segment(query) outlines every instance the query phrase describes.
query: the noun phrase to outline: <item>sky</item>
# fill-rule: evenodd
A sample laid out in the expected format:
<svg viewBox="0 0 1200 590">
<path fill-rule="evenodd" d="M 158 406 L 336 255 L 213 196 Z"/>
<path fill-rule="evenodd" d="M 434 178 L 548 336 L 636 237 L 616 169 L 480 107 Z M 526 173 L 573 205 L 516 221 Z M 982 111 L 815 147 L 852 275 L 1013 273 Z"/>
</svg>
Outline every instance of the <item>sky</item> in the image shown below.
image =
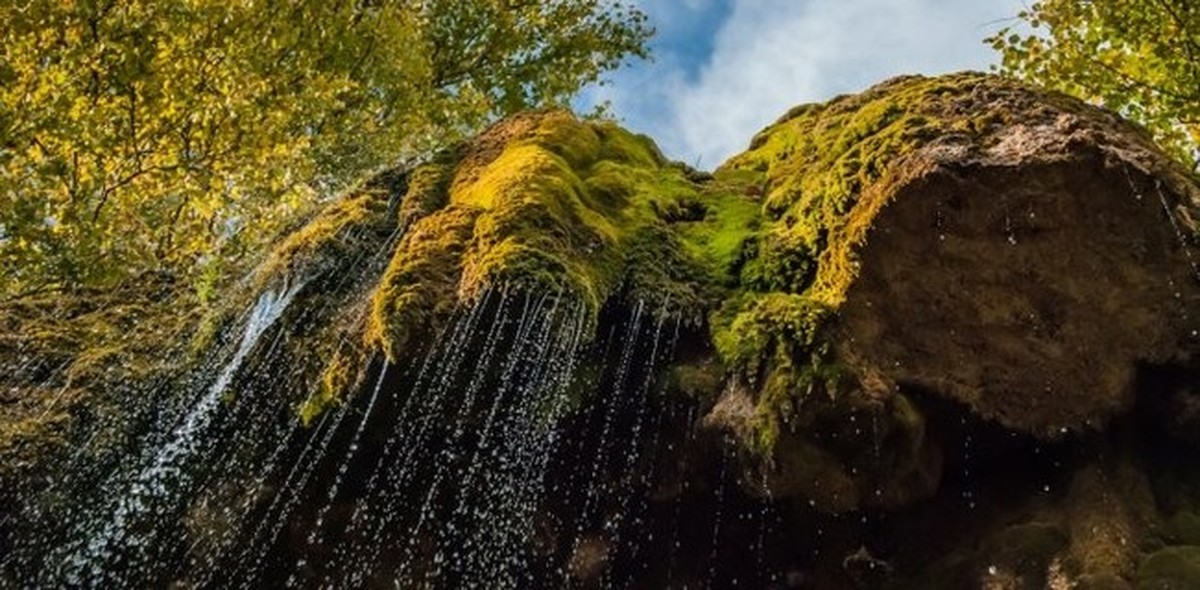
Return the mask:
<svg viewBox="0 0 1200 590">
<path fill-rule="evenodd" d="M 652 136 L 669 157 L 703 168 L 712 168 L 746 147 L 754 134 L 796 104 L 826 100 L 842 93 L 859 91 L 892 76 L 910 73 L 934 74 L 965 70 L 987 71 L 997 54 L 981 40 L 1010 23 L 1023 7 L 1022 0 L 637 0 L 658 31 L 651 43 L 653 61 L 637 61 L 610 75 L 608 85 L 587 90 L 577 105 L 584 109 L 607 100 L 616 118 L 627 127 Z"/>
</svg>

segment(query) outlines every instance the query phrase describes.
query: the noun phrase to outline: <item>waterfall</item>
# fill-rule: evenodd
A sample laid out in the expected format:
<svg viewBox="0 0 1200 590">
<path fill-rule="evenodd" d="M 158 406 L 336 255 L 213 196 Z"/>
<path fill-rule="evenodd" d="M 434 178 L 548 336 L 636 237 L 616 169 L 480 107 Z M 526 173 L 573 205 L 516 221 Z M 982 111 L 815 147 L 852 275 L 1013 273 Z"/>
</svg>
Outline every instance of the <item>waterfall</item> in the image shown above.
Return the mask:
<svg viewBox="0 0 1200 590">
<path fill-rule="evenodd" d="M 9 564 L 47 585 L 156 585 L 174 582 L 197 587 L 357 587 L 383 585 L 406 587 L 554 587 L 569 583 L 569 557 L 594 534 L 630 547 L 614 559 L 638 562 L 648 494 L 655 484 L 661 426 L 670 413 L 657 391 L 658 368 L 669 361 L 679 337 L 677 322 L 637 301 L 605 342 L 592 339 L 593 313 L 580 301 L 562 293 L 536 293 L 496 286 L 455 311 L 443 328 L 402 362 L 373 362 L 363 391 L 326 411 L 312 428 L 301 428 L 290 408 L 273 405 L 278 397 L 258 393 L 305 385 L 282 377 L 296 359 L 280 353 L 291 333 L 311 318 L 336 316 L 336 309 L 300 308 L 286 328 L 273 332 L 305 283 L 296 280 L 283 288 L 263 291 L 230 331 L 227 342 L 178 386 L 194 390 L 187 403 L 154 412 L 169 421 L 138 438 L 138 459 L 111 469 L 92 493 L 75 494 L 71 528 L 57 542 L 50 536 L 24 547 L 25 557 Z M 598 417 L 590 442 L 584 446 L 565 421 Z M 606 585 L 622 585 L 632 570 L 607 564 Z M 28 549 L 48 546 L 52 558 L 43 566 Z M 548 510 L 561 510 L 561 522 L 546 521 Z M 73 464 L 87 468 L 88 458 L 79 454 Z M 563 470 L 564 461 L 579 465 L 571 474 Z"/>
<path fill-rule="evenodd" d="M 119 477 L 105 485 L 104 497 L 113 499 L 114 504 L 106 506 L 93 516 L 82 520 L 79 534 L 85 538 L 63 558 L 63 580 L 72 585 L 105 579 L 105 571 L 119 553 L 133 553 L 128 568 L 145 567 L 139 563 L 152 548 L 153 536 L 147 537 L 134 529 L 148 522 L 154 527 L 167 511 L 188 499 L 192 482 L 189 463 L 202 447 L 201 439 L 220 408 L 220 401 L 245 361 L 267 331 L 282 315 L 304 284 L 300 280 L 278 292 L 271 290 L 262 294 L 247 315 L 237 348 L 204 393 L 187 412 L 180 423 L 171 430 L 163 444 L 147 448 L 142 461 L 144 465 L 128 481 Z"/>
</svg>

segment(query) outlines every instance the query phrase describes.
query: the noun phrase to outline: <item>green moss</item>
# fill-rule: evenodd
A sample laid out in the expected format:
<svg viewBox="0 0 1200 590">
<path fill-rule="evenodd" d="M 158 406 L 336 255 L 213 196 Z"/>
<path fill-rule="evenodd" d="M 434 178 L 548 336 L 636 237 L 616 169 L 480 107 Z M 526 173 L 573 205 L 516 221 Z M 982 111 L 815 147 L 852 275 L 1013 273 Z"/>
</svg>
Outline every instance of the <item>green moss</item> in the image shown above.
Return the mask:
<svg viewBox="0 0 1200 590">
<path fill-rule="evenodd" d="M 1200 545 L 1200 515 L 1188 510 L 1180 510 L 1173 515 L 1169 520 L 1169 524 L 1172 535 L 1182 543 L 1192 545 Z"/>
<path fill-rule="evenodd" d="M 572 170 L 585 170 L 599 159 L 602 146 L 606 139 L 602 138 L 599 126 L 578 119 L 570 113 L 563 111 L 551 111 L 540 117 L 531 134 L 509 146 L 506 153 L 513 147 L 524 145 L 535 145 L 550 152 L 562 160 L 565 165 Z M 610 127 L 625 136 L 629 133 L 615 127 Z"/>
<path fill-rule="evenodd" d="M 726 382 L 725 368 L 713 359 L 706 359 L 702 361 L 675 365 L 670 368 L 667 375 L 669 390 L 707 404 L 713 403 L 720 394 Z"/>
<path fill-rule="evenodd" d="M 347 392 L 357 389 L 362 383 L 369 361 L 368 354 L 364 346 L 338 349 L 321 374 L 318 387 L 296 407 L 296 413 L 303 425 L 309 426 L 328 409 L 342 402 Z"/>
<path fill-rule="evenodd" d="M 703 320 L 704 308 L 719 296 L 708 270 L 701 261 L 690 255 L 686 244 L 678 234 L 660 225 L 649 225 L 632 235 L 628 241 L 626 258 L 627 270 L 625 277 L 628 287 L 627 293 L 630 298 L 650 304 L 649 310 L 657 315 L 670 315 L 692 323 L 698 323 Z"/>
<path fill-rule="evenodd" d="M 742 232 L 705 228 L 713 233 L 692 241 L 709 247 L 708 259 L 723 262 L 738 291 L 712 319 L 712 337 L 726 364 L 752 379 L 760 390 L 758 404 L 762 414 L 760 444 L 776 439 L 781 421 L 768 416 L 781 415 L 842 370 L 820 337 L 822 321 L 837 310 L 858 273 L 856 255 L 877 215 L 907 180 L 923 168 L 908 164 L 933 142 L 987 145 L 1006 121 L 1005 106 L 1041 99 L 1011 82 L 982 74 L 968 73 L 935 78 L 909 77 L 894 79 L 858 95 L 838 97 L 828 103 L 798 106 L 754 138 L 748 151 L 731 159 L 714 173 L 715 181 L 741 192 L 741 202 L 725 197 L 720 216 Z"/>
<path fill-rule="evenodd" d="M 641 134 L 634 134 L 627 131 L 610 121 L 601 121 L 592 126 L 602 141 L 599 150 L 599 158 L 603 161 L 612 161 L 638 168 L 649 169 L 660 168 L 667 165 L 667 161 L 653 140 L 648 136 Z"/>
<path fill-rule="evenodd" d="M 436 320 L 448 316 L 456 302 L 457 283 L 461 274 L 461 258 L 468 245 L 479 210 L 467 207 L 451 207 L 431 214 L 419 220 L 407 232 L 381 278 L 372 298 L 372 309 L 367 335 L 368 341 L 381 347 L 393 362 L 404 356 L 412 337 L 425 333 Z"/>
<path fill-rule="evenodd" d="M 557 293 L 586 303 L 594 321 L 604 303 L 623 296 L 628 305 L 640 300 L 649 310 L 701 319 L 733 281 L 745 240 L 756 230 L 758 208 L 739 185 L 728 183 L 698 184 L 684 166 L 666 163 L 651 141 L 608 122 L 581 121 L 568 113 L 557 111 L 520 116 L 497 125 L 436 166 L 415 170 L 407 199 L 419 194 L 423 203 L 443 204 L 414 222 L 400 244 L 374 298 L 372 334 L 393 360 L 403 353 L 405 334 L 432 326 L 453 306 L 476 299 L 487 288 L 500 285 L 519 290 Z"/>
<path fill-rule="evenodd" d="M 1139 565 L 1137 572 L 1137 589 L 1142 590 L 1170 590 L 1200 587 L 1200 546 L 1175 546 L 1160 550 L 1144 558 Z"/>
<path fill-rule="evenodd" d="M 780 362 L 788 362 L 814 344 L 817 328 L 821 319 L 827 311 L 821 304 L 801 295 L 777 292 L 763 294 L 754 293 L 730 300 L 712 319 L 714 343 L 720 355 L 730 366 L 737 367 L 751 375 L 756 375 L 762 372 L 770 356 L 775 354 Z"/>
<path fill-rule="evenodd" d="M 221 334 L 228 326 L 231 314 L 223 308 L 211 308 L 200 321 L 189 343 L 188 353 L 192 360 L 198 359 L 207 351 L 216 345 Z"/>
<path fill-rule="evenodd" d="M 758 290 L 779 289 L 803 293 L 836 307 L 856 274 L 852 251 L 863 238 L 879 206 L 857 207 L 865 192 L 878 185 L 908 155 L 933 140 L 953 135 L 977 135 L 992 127 L 986 117 L 977 120 L 979 113 L 954 108 L 959 100 L 982 87 L 1000 85 L 996 78 L 978 74 L 962 74 L 938 78 L 902 77 L 858 95 L 839 98 L 821 105 L 804 105 L 793 110 L 781 120 L 756 136 L 751 150 L 733 158 L 717 171 L 717 178 L 744 178 L 758 174 L 765 188 L 764 211 L 771 221 L 760 236 L 754 256 L 743 274 L 743 283 Z"/>
<path fill-rule="evenodd" d="M 773 449 L 784 423 L 796 417 L 798 406 L 815 392 L 831 393 L 836 391 L 842 370 L 829 356 L 829 350 L 819 337 L 821 326 L 830 311 L 825 305 L 804 295 L 779 292 L 766 293 L 746 293 L 729 301 L 710 318 L 713 342 L 723 361 L 745 380 L 760 387 L 756 411 L 756 437 L 751 443 L 757 450 L 768 453 Z"/>
<path fill-rule="evenodd" d="M 409 227 L 431 213 L 445 206 L 447 202 L 447 193 L 455 161 L 449 154 L 443 154 L 432 161 L 417 167 L 409 175 L 407 189 L 400 204 L 400 222 Z"/>
<path fill-rule="evenodd" d="M 396 227 L 396 220 L 389 216 L 389 203 L 393 201 L 395 190 L 403 190 L 408 177 L 404 172 L 389 170 L 376 175 L 332 201 L 290 233 L 282 237 L 253 272 L 249 281 L 224 289 L 221 297 L 210 306 L 203 307 L 205 313 L 189 343 L 189 354 L 193 361 L 199 360 L 225 337 L 240 315 L 262 292 L 296 280 L 307 281 L 297 306 L 311 308 L 310 324 L 317 325 L 325 320 L 339 327 L 333 330 L 296 329 L 284 346 L 306 352 L 303 370 L 315 379 L 323 368 L 323 363 L 337 351 L 339 340 L 362 340 L 361 332 L 348 337 L 342 324 L 362 327 L 361 313 L 355 313 L 351 319 L 340 317 L 343 308 L 358 308 L 362 294 L 350 290 L 362 281 L 347 280 L 346 272 L 365 273 L 370 265 L 366 263 L 386 244 Z M 311 420 L 324 405 L 311 406 L 305 400 L 301 416 Z M 422 174 L 416 184 L 408 183 L 409 192 L 419 190 L 428 174 Z M 336 324 L 331 318 L 339 315 Z"/>
<path fill-rule="evenodd" d="M 676 223 L 676 227 L 690 252 L 697 259 L 703 261 L 719 280 L 726 284 L 736 284 L 749 241 L 753 239 L 761 224 L 761 206 L 757 200 L 744 194 L 746 188 L 739 184 L 712 183 L 700 194 L 695 202 L 704 212 L 703 219 L 685 219 Z"/>
<path fill-rule="evenodd" d="M 300 228 L 283 239 L 273 250 L 256 274 L 257 291 L 281 277 L 293 276 L 303 267 L 305 273 L 324 270 L 346 259 L 363 255 L 379 242 L 379 236 L 386 236 L 394 226 L 394 221 L 387 217 L 387 207 L 390 195 L 382 189 L 360 189 L 336 200 Z"/>
</svg>

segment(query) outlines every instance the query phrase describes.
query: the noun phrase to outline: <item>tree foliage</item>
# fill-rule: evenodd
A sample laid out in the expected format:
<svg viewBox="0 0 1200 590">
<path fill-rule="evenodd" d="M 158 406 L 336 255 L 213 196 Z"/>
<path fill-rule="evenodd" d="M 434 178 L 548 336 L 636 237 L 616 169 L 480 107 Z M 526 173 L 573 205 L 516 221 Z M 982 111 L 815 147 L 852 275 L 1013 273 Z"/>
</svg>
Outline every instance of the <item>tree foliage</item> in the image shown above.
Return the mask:
<svg viewBox="0 0 1200 590">
<path fill-rule="evenodd" d="M 629 56 L 643 56 L 650 31 L 643 12 L 616 0 L 31 0 L 0 3 L 0 172 L 0 297 L 40 289 L 106 285 L 152 270 L 183 276 L 206 274 L 256 248 L 298 211 L 371 169 L 448 144 L 497 117 L 520 109 L 562 102 Z"/>
<path fill-rule="evenodd" d="M 1200 166 L 1200 37 L 1200 3 L 1191 0 L 1040 0 L 1018 15 L 1026 26 L 1004 28 L 986 41 L 1002 53 L 1001 71 L 1099 103 L 1147 126 L 1165 148 L 1172 149 L 1181 160 L 1194 167 Z"/>
</svg>

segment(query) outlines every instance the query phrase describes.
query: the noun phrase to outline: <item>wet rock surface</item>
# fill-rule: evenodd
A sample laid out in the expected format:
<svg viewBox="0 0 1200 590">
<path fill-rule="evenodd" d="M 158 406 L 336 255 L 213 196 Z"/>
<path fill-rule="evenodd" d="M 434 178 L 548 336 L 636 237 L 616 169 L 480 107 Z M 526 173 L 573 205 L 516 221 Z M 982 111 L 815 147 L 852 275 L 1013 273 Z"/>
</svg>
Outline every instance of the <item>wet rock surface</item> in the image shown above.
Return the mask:
<svg viewBox="0 0 1200 590">
<path fill-rule="evenodd" d="M 1143 588 L 1188 588 L 1200 572 L 1200 380 L 1200 251 L 1195 240 L 1200 188 L 1132 126 L 1076 101 L 975 73 L 936 78 L 905 77 L 825 104 L 798 107 L 754 139 L 749 149 L 710 175 L 665 160 L 647 138 L 558 112 L 524 114 L 414 168 L 389 171 L 344 196 L 284 239 L 220 309 L 184 329 L 172 366 L 130 375 L 105 370 L 105 359 L 144 358 L 141 348 L 87 356 L 94 342 L 44 343 L 9 309 L 0 348 L 35 359 L 0 377 L 3 404 L 19 419 L 0 420 L 0 450 L 27 449 L 1 470 L 0 519 L 0 585 L 240 586 L 278 582 L 296 586 L 380 587 Z M 79 363 L 69 380 L 40 366 Z"/>
<path fill-rule="evenodd" d="M 857 252 L 860 273 L 839 309 L 837 327 L 839 347 L 900 383 L 913 384 L 952 398 L 1011 428 L 1052 437 L 1067 429 L 1102 428 L 1111 417 L 1129 409 L 1133 402 L 1135 370 L 1140 363 L 1187 362 L 1198 342 L 1200 292 L 1192 262 L 1196 254 L 1188 236 L 1178 233 L 1167 216 L 1182 199 L 1126 161 L 1106 161 L 1103 148 L 1058 137 L 1058 143 L 1023 156 L 944 157 L 925 164 L 914 154 L 911 165 L 928 167 L 911 180 L 887 188 L 893 192 Z"/>
</svg>

